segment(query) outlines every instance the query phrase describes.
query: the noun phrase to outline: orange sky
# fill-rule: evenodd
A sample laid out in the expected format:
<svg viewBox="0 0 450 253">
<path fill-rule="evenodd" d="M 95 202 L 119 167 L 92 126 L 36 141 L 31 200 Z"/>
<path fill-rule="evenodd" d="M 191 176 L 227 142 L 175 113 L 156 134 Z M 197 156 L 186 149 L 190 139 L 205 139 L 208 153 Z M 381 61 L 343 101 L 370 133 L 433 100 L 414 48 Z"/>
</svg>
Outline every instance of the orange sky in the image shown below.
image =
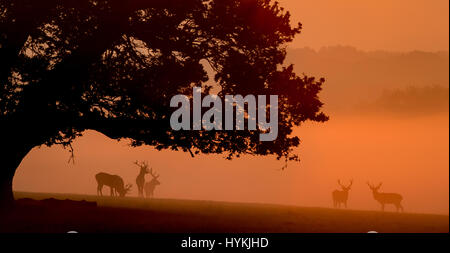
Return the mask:
<svg viewBox="0 0 450 253">
<path fill-rule="evenodd" d="M 405 199 L 404 205 L 407 212 L 449 213 L 449 128 L 448 113 L 429 117 L 393 118 L 370 116 L 332 115 L 331 121 L 323 125 L 307 124 L 295 132 L 304 140 L 299 151 L 303 162 L 290 164 L 286 171 L 278 170 L 284 165 L 270 157 L 265 158 L 249 157 L 228 161 L 219 156 L 200 156 L 192 159 L 189 154 L 180 152 L 159 152 L 150 147 L 145 147 L 134 149 L 127 147 L 126 143 L 113 141 L 95 132 L 88 132 L 74 143 L 76 164 L 68 164 L 69 153 L 58 147 L 34 149 L 23 161 L 16 174 L 14 181 L 14 191 L 57 192 L 96 194 L 95 173 L 102 171 L 122 175 L 126 182 L 134 183 L 138 170 L 132 163 L 135 159 L 148 160 L 161 176 L 161 185 L 156 191 L 156 197 L 171 198 L 292 204 L 297 205 L 331 207 L 331 192 L 337 188 L 337 179 L 347 180 L 352 178 L 356 181 L 350 194 L 349 207 L 357 209 L 379 209 L 379 205 L 373 200 L 365 181 L 370 180 L 374 183 L 384 182 L 381 191 L 402 193 Z M 316 0 L 312 1 L 280 0 L 282 4 L 292 11 L 294 18 L 304 23 L 304 31 L 290 47 L 318 47 L 338 45 L 350 45 L 363 50 L 382 49 L 396 51 L 423 50 L 427 51 L 448 50 L 448 0 L 382 0 L 372 1 L 350 0 Z M 135 184 L 132 195 L 137 195 Z"/>
<path fill-rule="evenodd" d="M 312 0 L 308 1 L 302 0 L 278 0 L 282 5 L 292 13 L 294 22 L 302 22 L 304 29 L 302 35 L 297 37 L 292 46 L 297 48 L 306 46 L 318 49 L 323 46 L 340 45 L 351 45 L 363 50 L 378 50 L 401 51 L 419 50 L 430 51 L 449 50 L 449 0 L 443 0 Z"/>
</svg>

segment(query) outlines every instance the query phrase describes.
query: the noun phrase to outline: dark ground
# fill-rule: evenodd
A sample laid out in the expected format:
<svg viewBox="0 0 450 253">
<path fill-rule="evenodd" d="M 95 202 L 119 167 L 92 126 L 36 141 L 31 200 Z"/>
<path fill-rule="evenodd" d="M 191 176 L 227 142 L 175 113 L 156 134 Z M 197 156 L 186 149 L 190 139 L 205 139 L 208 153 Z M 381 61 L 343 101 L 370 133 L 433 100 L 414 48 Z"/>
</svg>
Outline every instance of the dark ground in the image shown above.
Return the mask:
<svg viewBox="0 0 450 253">
<path fill-rule="evenodd" d="M 94 196 L 51 194 L 25 193 L 16 193 L 16 208 L 7 212 L 3 211 L 0 218 L 0 232 L 66 233 L 68 231 L 75 230 L 81 233 L 139 233 L 143 232 L 170 233 L 186 233 L 191 232 L 198 233 L 235 233 L 240 232 L 261 233 L 366 233 L 373 230 L 383 233 L 437 233 L 449 233 L 449 217 L 442 215 L 399 213 L 328 209 L 259 204 L 226 203 L 222 202 L 156 199 L 152 200 L 132 198 L 113 199 L 109 197 L 98 198 Z"/>
</svg>

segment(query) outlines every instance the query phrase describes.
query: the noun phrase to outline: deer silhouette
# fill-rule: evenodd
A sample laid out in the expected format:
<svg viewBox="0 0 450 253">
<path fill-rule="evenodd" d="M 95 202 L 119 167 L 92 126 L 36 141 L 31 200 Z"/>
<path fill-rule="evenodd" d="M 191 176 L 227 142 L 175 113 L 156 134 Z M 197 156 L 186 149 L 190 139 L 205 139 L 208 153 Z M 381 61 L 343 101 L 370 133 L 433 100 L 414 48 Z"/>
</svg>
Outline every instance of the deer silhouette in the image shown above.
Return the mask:
<svg viewBox="0 0 450 253">
<path fill-rule="evenodd" d="M 149 173 L 151 174 L 152 178 L 153 179 L 149 182 L 146 182 L 144 186 L 145 192 L 147 198 L 152 198 L 154 194 L 155 187 L 159 185 L 160 185 L 160 181 L 158 179 L 159 177 L 160 176 L 153 173 L 153 169 L 150 169 Z"/>
<path fill-rule="evenodd" d="M 140 171 L 136 179 L 136 183 L 138 188 L 138 193 L 139 197 L 143 197 L 144 195 L 143 191 L 145 182 L 145 176 L 148 172 L 149 174 L 148 167 L 148 163 L 144 161 L 145 162 L 140 163 L 137 161 L 135 161 L 134 164 L 138 166 L 140 169 Z"/>
<path fill-rule="evenodd" d="M 337 190 L 336 190 L 332 192 L 333 202 L 335 208 L 340 208 L 341 203 L 344 204 L 345 208 L 347 208 L 347 206 L 348 194 L 352 186 L 353 182 L 353 180 L 351 180 L 349 185 L 347 186 L 343 186 L 345 185 L 341 184 L 340 180 L 338 180 L 338 184 L 341 186 L 342 190 L 343 191 Z"/>
<path fill-rule="evenodd" d="M 103 186 L 105 185 L 110 187 L 111 192 L 111 196 L 117 196 L 124 197 L 131 189 L 132 185 L 128 183 L 125 187 L 124 185 L 124 181 L 120 176 L 116 175 L 112 175 L 105 173 L 97 173 L 95 177 L 98 185 L 97 188 L 97 193 L 99 196 L 103 196 L 102 191 Z"/>
<path fill-rule="evenodd" d="M 400 194 L 394 193 L 380 193 L 379 191 L 380 187 L 381 189 L 382 183 L 375 187 L 368 182 L 367 183 L 369 187 L 372 191 L 374 199 L 380 203 L 382 211 L 386 210 L 385 209 L 385 205 L 388 204 L 392 204 L 396 206 L 397 212 L 402 211 L 404 210 L 402 205 L 401 204 L 403 198 Z"/>
</svg>

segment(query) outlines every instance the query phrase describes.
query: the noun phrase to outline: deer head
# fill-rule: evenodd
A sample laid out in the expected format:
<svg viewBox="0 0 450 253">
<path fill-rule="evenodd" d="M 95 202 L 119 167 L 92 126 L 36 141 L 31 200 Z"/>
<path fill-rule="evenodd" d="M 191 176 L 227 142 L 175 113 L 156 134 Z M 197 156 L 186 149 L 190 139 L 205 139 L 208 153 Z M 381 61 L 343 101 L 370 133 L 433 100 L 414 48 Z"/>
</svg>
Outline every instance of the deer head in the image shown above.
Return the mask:
<svg viewBox="0 0 450 253">
<path fill-rule="evenodd" d="M 350 182 L 348 186 L 343 185 L 339 179 L 338 182 L 338 183 L 341 187 L 343 191 L 347 191 L 347 192 L 351 189 L 353 182 L 353 180 L 350 180 Z"/>
<path fill-rule="evenodd" d="M 150 183 L 154 185 L 160 185 L 160 181 L 158 179 L 160 175 L 156 175 L 153 171 L 153 168 L 151 168 L 149 172 L 149 173 L 152 177 L 152 179 Z"/>
<path fill-rule="evenodd" d="M 377 186 L 376 187 L 373 185 L 371 185 L 368 181 L 367 183 L 369 187 L 373 192 L 374 193 L 378 193 L 378 192 L 382 185 L 382 183 L 381 183 Z"/>
<path fill-rule="evenodd" d="M 122 189 L 117 189 L 118 192 L 121 197 L 123 197 L 131 191 L 132 185 L 133 184 L 128 184 Z"/>
<path fill-rule="evenodd" d="M 147 161 L 139 162 L 137 160 L 133 163 L 136 165 L 140 168 L 141 172 L 142 173 L 146 174 L 149 173 L 148 167 L 149 167 L 148 163 Z"/>
</svg>

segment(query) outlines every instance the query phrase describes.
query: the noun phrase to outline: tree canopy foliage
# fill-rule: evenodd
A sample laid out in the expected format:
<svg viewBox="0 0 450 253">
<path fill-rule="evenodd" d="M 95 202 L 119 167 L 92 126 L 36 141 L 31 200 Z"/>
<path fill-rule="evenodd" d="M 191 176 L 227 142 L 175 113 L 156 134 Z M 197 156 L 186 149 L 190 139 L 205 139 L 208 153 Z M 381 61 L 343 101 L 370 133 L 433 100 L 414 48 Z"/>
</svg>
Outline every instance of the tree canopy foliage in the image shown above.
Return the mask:
<svg viewBox="0 0 450 253">
<path fill-rule="evenodd" d="M 286 55 L 286 46 L 301 30 L 301 24 L 292 28 L 289 14 L 277 3 L 267 0 L 51 0 L 42 1 L 22 0 L 0 0 L 0 134 L 4 145 L 8 145 L 19 161 L 35 146 L 59 144 L 68 145 L 85 130 L 95 130 L 115 139 L 130 138 L 134 146 L 151 145 L 160 150 L 167 149 L 206 153 L 224 154 L 229 158 L 244 154 L 267 155 L 297 159 L 291 150 L 299 144 L 299 137 L 291 136 L 293 128 L 308 120 L 323 122 L 329 118 L 320 111 L 322 104 L 318 97 L 324 80 L 294 74 L 293 67 L 282 65 Z M 236 94 L 279 95 L 279 136 L 275 142 L 260 142 L 257 131 L 175 131 L 170 129 L 170 98 L 177 94 L 191 95 L 193 86 L 202 86 L 206 95 L 213 87 L 206 84 L 208 76 L 204 65 L 210 65 L 214 72 L 219 95 Z"/>
</svg>

